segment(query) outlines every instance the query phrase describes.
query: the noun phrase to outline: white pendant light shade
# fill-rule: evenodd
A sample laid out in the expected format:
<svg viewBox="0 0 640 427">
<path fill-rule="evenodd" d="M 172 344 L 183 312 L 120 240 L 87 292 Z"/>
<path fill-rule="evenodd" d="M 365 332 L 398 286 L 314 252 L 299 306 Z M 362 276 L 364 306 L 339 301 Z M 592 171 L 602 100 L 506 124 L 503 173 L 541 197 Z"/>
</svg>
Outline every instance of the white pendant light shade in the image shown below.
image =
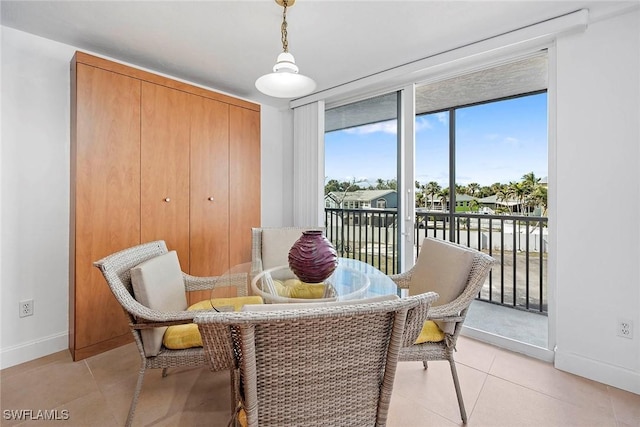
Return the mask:
<svg viewBox="0 0 640 427">
<path fill-rule="evenodd" d="M 306 95 L 314 91 L 317 85 L 312 79 L 306 76 L 299 74 L 293 55 L 288 52 L 282 52 L 278 57 L 272 73 L 264 75 L 257 79 L 255 83 L 256 88 L 261 92 L 269 96 L 280 98 L 293 98 Z"/>
<path fill-rule="evenodd" d="M 278 5 L 283 7 L 283 19 L 281 27 L 281 36 L 283 52 L 278 55 L 276 63 L 273 68 L 273 72 L 262 76 L 257 79 L 255 83 L 256 88 L 261 92 L 269 96 L 280 98 L 297 98 L 308 94 L 314 91 L 316 87 L 316 83 L 310 78 L 300 74 L 293 55 L 288 51 L 287 28 L 286 14 L 288 6 L 293 6 L 296 0 L 275 0 Z"/>
</svg>

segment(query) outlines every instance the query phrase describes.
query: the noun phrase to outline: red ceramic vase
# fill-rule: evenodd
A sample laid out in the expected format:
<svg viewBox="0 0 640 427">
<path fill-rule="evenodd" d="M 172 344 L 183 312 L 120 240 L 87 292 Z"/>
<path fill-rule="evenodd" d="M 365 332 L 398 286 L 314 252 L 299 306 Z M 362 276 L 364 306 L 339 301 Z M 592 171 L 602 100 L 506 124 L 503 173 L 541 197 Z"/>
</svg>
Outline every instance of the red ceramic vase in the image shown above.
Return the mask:
<svg viewBox="0 0 640 427">
<path fill-rule="evenodd" d="M 324 236 L 320 230 L 305 230 L 302 235 L 291 248 L 288 255 L 289 266 L 295 275 L 302 281 L 308 283 L 320 283 L 329 277 L 337 267 L 338 263 L 337 252 L 329 240 Z"/>
</svg>

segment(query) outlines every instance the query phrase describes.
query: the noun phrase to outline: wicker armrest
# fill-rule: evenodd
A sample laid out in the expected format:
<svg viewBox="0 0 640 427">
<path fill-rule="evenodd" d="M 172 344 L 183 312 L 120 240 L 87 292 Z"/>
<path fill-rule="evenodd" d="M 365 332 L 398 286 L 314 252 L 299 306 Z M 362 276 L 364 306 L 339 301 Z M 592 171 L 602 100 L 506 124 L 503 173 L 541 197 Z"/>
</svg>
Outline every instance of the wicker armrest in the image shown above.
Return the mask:
<svg viewBox="0 0 640 427">
<path fill-rule="evenodd" d="M 399 288 L 404 289 L 408 289 L 410 285 L 410 281 L 412 276 L 413 270 L 414 269 L 410 269 L 409 271 L 402 273 L 393 275 L 389 275 L 389 277 Z"/>
<path fill-rule="evenodd" d="M 194 311 L 188 311 L 166 312 L 152 309 L 141 304 L 131 297 L 131 301 L 127 301 L 125 308 L 137 321 L 137 323 L 145 323 L 141 321 L 161 322 L 186 321 L 182 323 L 190 323 L 195 316 Z"/>
<path fill-rule="evenodd" d="M 216 283 L 219 277 L 218 276 L 204 277 L 199 277 L 193 276 L 183 272 L 183 277 L 186 291 L 212 290 L 216 285 Z"/>
<path fill-rule="evenodd" d="M 130 323 L 131 328 L 139 330 L 155 328 L 187 324 L 192 323 L 193 317 L 196 314 L 192 312 L 192 319 L 174 320 L 168 320 L 163 322 L 145 321 L 141 321 L 134 323 Z"/>
<path fill-rule="evenodd" d="M 427 315 L 427 320 L 445 322 L 460 322 L 464 320 L 465 318 L 461 316 L 432 316 L 432 313 L 429 313 L 428 317 Z"/>
<path fill-rule="evenodd" d="M 238 273 L 219 276 L 203 277 L 196 277 L 183 272 L 183 275 L 186 291 L 191 291 L 212 290 L 217 287 L 235 287 L 238 296 L 247 296 L 247 273 Z"/>
<path fill-rule="evenodd" d="M 447 303 L 449 304 L 445 304 L 431 308 L 428 315 L 428 320 L 456 321 L 459 321 L 459 317 L 460 311 L 456 306 L 451 303 Z"/>
</svg>

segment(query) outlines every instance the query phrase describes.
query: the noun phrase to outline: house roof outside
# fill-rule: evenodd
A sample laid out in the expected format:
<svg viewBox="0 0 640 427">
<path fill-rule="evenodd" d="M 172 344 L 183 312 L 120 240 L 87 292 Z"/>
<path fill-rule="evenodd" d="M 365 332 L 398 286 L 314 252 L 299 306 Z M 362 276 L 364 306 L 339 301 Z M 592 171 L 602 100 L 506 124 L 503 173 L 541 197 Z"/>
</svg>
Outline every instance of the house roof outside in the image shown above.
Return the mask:
<svg viewBox="0 0 640 427">
<path fill-rule="evenodd" d="M 351 192 L 347 192 L 344 197 L 343 202 L 352 201 L 364 202 L 368 202 L 382 198 L 387 195 L 391 193 L 397 193 L 396 190 L 359 190 Z M 331 192 L 325 196 L 325 198 L 329 197 L 335 200 L 340 200 L 343 193 Z"/>
<path fill-rule="evenodd" d="M 479 203 L 484 204 L 493 204 L 505 206 L 515 206 L 520 204 L 521 203 L 516 200 L 512 199 L 506 201 L 501 199 L 499 201 L 497 195 L 492 195 L 487 197 L 486 197 L 479 199 L 478 198 Z"/>
</svg>

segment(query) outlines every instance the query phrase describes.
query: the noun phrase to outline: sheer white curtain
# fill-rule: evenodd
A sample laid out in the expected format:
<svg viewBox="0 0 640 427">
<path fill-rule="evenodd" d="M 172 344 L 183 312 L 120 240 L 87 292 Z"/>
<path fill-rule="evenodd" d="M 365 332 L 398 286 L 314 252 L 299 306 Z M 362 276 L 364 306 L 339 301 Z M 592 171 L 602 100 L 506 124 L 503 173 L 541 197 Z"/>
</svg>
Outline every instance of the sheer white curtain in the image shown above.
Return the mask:
<svg viewBox="0 0 640 427">
<path fill-rule="evenodd" d="M 293 131 L 293 214 L 294 226 L 324 226 L 324 113 L 324 101 L 321 100 L 294 108 Z"/>
</svg>

